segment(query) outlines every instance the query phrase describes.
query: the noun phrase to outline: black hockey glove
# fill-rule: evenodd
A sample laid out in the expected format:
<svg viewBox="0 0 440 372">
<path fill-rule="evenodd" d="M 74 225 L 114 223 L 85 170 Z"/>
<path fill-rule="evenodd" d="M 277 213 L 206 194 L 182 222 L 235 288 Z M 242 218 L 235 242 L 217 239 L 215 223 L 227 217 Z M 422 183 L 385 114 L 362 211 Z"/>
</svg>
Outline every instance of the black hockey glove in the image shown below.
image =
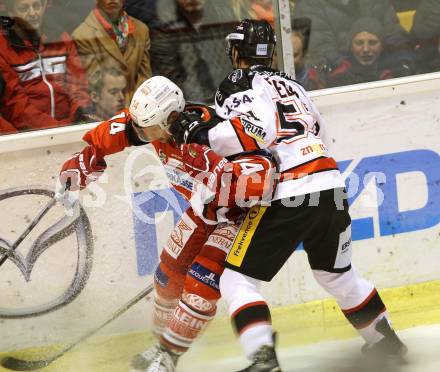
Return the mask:
<svg viewBox="0 0 440 372">
<path fill-rule="evenodd" d="M 207 140 L 207 131 L 213 126 L 208 122 L 204 122 L 200 115 L 194 113 L 186 112 L 182 112 L 174 122 L 170 125 L 169 130 L 173 137 L 177 145 L 192 143 L 196 143 L 208 145 Z M 205 135 L 200 135 L 203 133 Z"/>
<path fill-rule="evenodd" d="M 212 108 L 202 103 L 190 102 L 187 101 L 185 107 L 184 111 L 188 113 L 193 113 L 200 116 L 204 122 L 213 122 L 213 120 L 217 117 L 215 109 Z"/>
</svg>

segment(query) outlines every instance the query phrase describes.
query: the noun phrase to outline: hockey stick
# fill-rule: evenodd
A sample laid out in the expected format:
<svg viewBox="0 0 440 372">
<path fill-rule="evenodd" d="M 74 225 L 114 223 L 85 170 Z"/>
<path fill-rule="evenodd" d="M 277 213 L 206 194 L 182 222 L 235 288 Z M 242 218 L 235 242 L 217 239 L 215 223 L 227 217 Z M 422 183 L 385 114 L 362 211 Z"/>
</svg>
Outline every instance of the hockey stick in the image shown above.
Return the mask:
<svg viewBox="0 0 440 372">
<path fill-rule="evenodd" d="M 104 322 L 97 327 L 89 331 L 74 342 L 69 345 L 59 352 L 46 359 L 36 360 L 25 360 L 12 357 L 6 357 L 1 362 L 2 366 L 8 369 L 18 371 L 31 371 L 42 368 L 47 366 L 59 358 L 79 344 L 93 335 L 117 318 L 147 295 L 152 292 L 154 286 L 151 284 L 140 292 L 133 298 L 108 317 Z"/>
</svg>

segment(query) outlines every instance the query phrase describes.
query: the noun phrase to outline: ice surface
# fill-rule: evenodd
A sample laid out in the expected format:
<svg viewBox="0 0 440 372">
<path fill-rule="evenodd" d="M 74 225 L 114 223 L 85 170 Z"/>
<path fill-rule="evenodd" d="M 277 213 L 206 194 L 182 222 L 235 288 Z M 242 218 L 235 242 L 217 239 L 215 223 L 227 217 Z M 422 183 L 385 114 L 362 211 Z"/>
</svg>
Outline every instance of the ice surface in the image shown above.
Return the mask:
<svg viewBox="0 0 440 372">
<path fill-rule="evenodd" d="M 277 351 L 283 372 L 389 372 L 440 372 L 440 325 L 433 325 L 408 329 L 398 332 L 401 338 L 409 349 L 405 365 L 392 360 L 385 363 L 381 363 L 373 361 L 366 361 L 360 354 L 360 348 L 364 342 L 359 338 L 344 340 L 324 342 L 289 348 L 281 348 Z M 244 358 L 238 356 L 233 358 L 214 360 L 208 365 L 197 365 L 197 357 L 191 357 L 189 353 L 179 366 L 178 372 L 199 372 L 206 371 L 209 367 L 209 372 L 216 372 L 235 371 L 245 367 L 248 363 Z"/>
</svg>

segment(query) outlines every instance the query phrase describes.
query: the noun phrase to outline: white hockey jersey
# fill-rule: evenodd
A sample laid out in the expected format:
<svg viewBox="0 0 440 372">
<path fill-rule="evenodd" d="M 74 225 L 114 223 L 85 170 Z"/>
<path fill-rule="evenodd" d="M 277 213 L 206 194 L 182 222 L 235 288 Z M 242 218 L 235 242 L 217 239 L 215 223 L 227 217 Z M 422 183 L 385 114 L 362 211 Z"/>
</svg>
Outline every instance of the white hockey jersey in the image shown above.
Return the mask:
<svg viewBox="0 0 440 372">
<path fill-rule="evenodd" d="M 210 146 L 215 152 L 223 156 L 228 156 L 245 151 L 250 151 L 266 148 L 276 157 L 280 168 L 279 182 L 273 200 L 335 188 L 344 187 L 344 181 L 333 158 L 329 154 L 328 149 L 322 139 L 323 131 L 323 122 L 317 109 L 303 88 L 288 75 L 263 66 L 254 66 L 248 69 L 238 69 L 233 71 L 221 84 L 215 95 L 215 106 L 217 114 L 225 120 L 209 130 L 208 135 Z"/>
</svg>

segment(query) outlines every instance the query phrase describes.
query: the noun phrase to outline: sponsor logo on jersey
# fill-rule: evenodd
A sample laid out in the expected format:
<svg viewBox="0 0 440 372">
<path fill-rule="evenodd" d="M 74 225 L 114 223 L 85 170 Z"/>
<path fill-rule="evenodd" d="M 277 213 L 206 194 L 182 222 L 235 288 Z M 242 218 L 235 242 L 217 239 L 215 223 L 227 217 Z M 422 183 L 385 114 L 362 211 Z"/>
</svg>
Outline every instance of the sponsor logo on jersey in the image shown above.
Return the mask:
<svg viewBox="0 0 440 372">
<path fill-rule="evenodd" d="M 211 171 L 208 179 L 207 186 L 210 190 L 211 189 L 217 180 L 218 175 L 228 162 L 228 160 L 224 158 L 218 163 L 212 172 Z"/>
<path fill-rule="evenodd" d="M 316 153 L 321 155 L 325 153 L 328 150 L 324 144 L 311 144 L 313 145 L 309 145 L 300 149 L 302 156 L 305 156 L 312 153 Z"/>
<path fill-rule="evenodd" d="M 257 227 L 267 208 L 262 206 L 253 206 L 247 214 L 243 222 L 235 240 L 231 250 L 226 260 L 228 263 L 234 266 L 240 267 L 242 263 Z"/>
<path fill-rule="evenodd" d="M 177 325 L 173 320 L 169 327 L 180 331 L 184 337 L 186 338 L 195 339 L 196 335 L 195 336 L 194 331 L 200 331 L 204 326 L 207 322 L 206 320 L 197 318 L 193 314 L 186 311 L 182 307 L 178 306 L 174 313 L 174 317 L 177 321 Z M 165 338 L 169 338 L 169 331 L 164 336 Z M 182 345 L 186 343 L 185 341 L 181 341 Z"/>
<path fill-rule="evenodd" d="M 342 247 L 341 250 L 343 254 L 350 246 L 351 244 L 351 237 L 348 241 L 343 244 L 342 243 Z"/>
<path fill-rule="evenodd" d="M 242 70 L 240 69 L 236 70 L 235 70 L 229 75 L 229 79 L 233 82 L 235 83 L 242 78 L 243 74 Z"/>
<path fill-rule="evenodd" d="M 253 98 L 246 94 L 243 94 L 243 96 L 239 96 L 229 97 L 228 100 L 229 104 L 226 105 L 227 112 L 227 116 L 228 115 L 239 107 L 240 105 L 248 103 L 252 103 L 253 99 Z"/>
<path fill-rule="evenodd" d="M 241 121 L 243 124 L 244 129 L 247 134 L 253 138 L 258 142 L 264 142 L 267 133 L 265 132 L 263 128 L 250 121 L 243 117 L 241 117 Z"/>
<path fill-rule="evenodd" d="M 248 216 L 249 220 L 252 220 L 258 217 L 259 212 L 259 208 L 253 208 L 249 211 Z"/>
<path fill-rule="evenodd" d="M 156 306 L 154 310 L 155 324 L 156 322 L 157 321 L 163 324 L 163 323 L 168 324 L 172 317 L 172 314 L 168 309 L 159 307 L 160 306 Z M 159 332 L 162 333 L 160 326 L 154 325 L 155 332 Z"/>
<path fill-rule="evenodd" d="M 222 106 L 223 106 L 225 99 L 224 95 L 222 94 L 220 90 L 217 90 L 215 96 L 215 100 L 217 104 L 217 105 Z"/>
<path fill-rule="evenodd" d="M 226 252 L 227 254 L 232 244 L 232 241 L 221 236 L 213 235 L 212 234 L 209 238 L 207 243 L 211 246 Z"/>
<path fill-rule="evenodd" d="M 161 269 L 159 265 L 154 274 L 154 276 L 155 282 L 159 284 L 162 287 L 166 287 L 167 283 L 168 285 L 169 279 L 168 277 Z"/>
<path fill-rule="evenodd" d="M 196 310 L 204 312 L 208 312 L 213 310 L 213 305 L 208 301 L 202 297 L 196 294 L 183 292 L 182 297 L 183 301 L 191 307 Z"/>
<path fill-rule="evenodd" d="M 221 250 L 225 252 L 225 253 L 229 253 L 231 247 L 235 237 L 237 231 L 235 227 L 231 225 L 224 228 L 218 228 L 209 236 L 206 244 Z"/>
<path fill-rule="evenodd" d="M 193 190 L 194 184 L 193 180 L 189 175 L 185 173 L 180 171 L 174 167 L 172 166 L 165 165 L 165 169 L 166 175 L 171 184 L 175 186 L 179 186 L 191 191 Z"/>
<path fill-rule="evenodd" d="M 220 275 L 217 274 L 213 272 L 207 268 L 196 262 L 192 264 L 188 272 L 188 274 L 200 282 L 205 284 L 219 291 L 219 285 Z"/>
<path fill-rule="evenodd" d="M 188 241 L 193 231 L 197 226 L 185 213 L 179 221 L 178 221 L 169 238 L 165 247 L 165 250 L 174 258 L 178 257 Z"/>
<path fill-rule="evenodd" d="M 339 238 L 339 245 L 334 264 L 334 268 L 338 269 L 347 268 L 351 263 L 351 249 L 352 245 L 351 244 L 352 240 L 351 229 L 351 224 L 346 229 L 346 230 L 340 233 Z"/>
</svg>

